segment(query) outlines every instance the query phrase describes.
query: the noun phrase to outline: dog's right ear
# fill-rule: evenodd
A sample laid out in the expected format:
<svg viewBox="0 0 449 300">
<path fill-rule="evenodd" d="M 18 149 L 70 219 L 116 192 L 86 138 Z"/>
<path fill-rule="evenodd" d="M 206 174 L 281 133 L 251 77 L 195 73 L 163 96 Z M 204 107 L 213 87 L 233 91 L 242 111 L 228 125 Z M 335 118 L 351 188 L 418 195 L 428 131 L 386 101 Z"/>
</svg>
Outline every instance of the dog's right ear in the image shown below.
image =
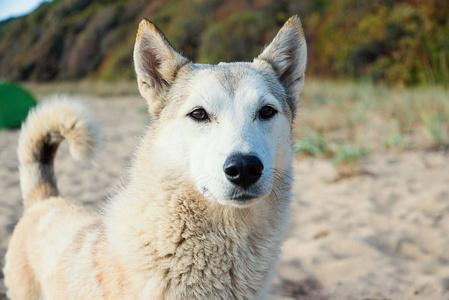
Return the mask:
<svg viewBox="0 0 449 300">
<path fill-rule="evenodd" d="M 152 111 L 159 94 L 164 92 L 173 82 L 179 69 L 190 61 L 174 50 L 161 31 L 150 21 L 144 19 L 140 22 L 134 49 L 134 66 L 137 77 L 139 90 L 142 96 L 146 99 Z"/>
</svg>

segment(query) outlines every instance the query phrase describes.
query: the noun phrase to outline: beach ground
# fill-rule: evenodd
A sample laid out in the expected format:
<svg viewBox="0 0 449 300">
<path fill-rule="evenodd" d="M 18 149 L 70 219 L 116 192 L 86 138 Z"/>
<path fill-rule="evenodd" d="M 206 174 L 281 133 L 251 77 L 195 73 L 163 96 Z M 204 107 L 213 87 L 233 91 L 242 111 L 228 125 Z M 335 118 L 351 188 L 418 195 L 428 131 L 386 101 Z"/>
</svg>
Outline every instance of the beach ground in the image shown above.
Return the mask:
<svg viewBox="0 0 449 300">
<path fill-rule="evenodd" d="M 313 158 L 305 158 L 295 161 L 295 179 L 291 226 L 287 238 L 282 247 L 282 254 L 277 274 L 273 282 L 272 299 L 377 299 L 441 299 L 449 297 L 449 154 L 442 151 L 417 150 L 371 152 L 359 162 L 359 175 L 343 179 L 338 175 L 338 171 L 330 161 Z M 63 196 L 74 199 L 94 207 L 109 194 L 126 174 L 126 167 L 129 163 L 131 154 L 146 125 L 145 102 L 141 97 L 128 96 L 84 100 L 98 119 L 102 145 L 94 164 L 79 164 L 70 158 L 66 144 L 62 145 L 55 162 L 59 188 Z M 0 264 L 2 268 L 9 239 L 22 212 L 16 151 L 19 130 L 0 131 Z M 0 271 L 0 299 L 4 299 L 3 273 Z"/>
</svg>

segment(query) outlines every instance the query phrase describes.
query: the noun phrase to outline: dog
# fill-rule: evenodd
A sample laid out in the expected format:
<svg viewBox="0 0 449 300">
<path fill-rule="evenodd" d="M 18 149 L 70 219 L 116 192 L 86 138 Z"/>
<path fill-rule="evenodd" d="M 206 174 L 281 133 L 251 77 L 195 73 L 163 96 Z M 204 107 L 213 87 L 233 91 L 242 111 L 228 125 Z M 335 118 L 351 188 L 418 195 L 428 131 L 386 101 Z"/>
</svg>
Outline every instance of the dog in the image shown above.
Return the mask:
<svg viewBox="0 0 449 300">
<path fill-rule="evenodd" d="M 151 122 L 136 150 L 127 181 L 110 197 L 99 213 L 59 196 L 53 166 L 54 158 L 61 140 L 66 139 L 75 158 L 86 159 L 93 153 L 97 142 L 94 123 L 80 104 L 63 99 L 42 102 L 28 117 L 22 127 L 18 149 L 21 188 L 25 210 L 10 240 L 4 271 L 8 297 L 12 299 L 267 299 L 288 221 L 292 182 L 292 166 L 294 155 L 292 143 L 292 126 L 299 104 L 299 96 L 304 84 L 307 50 L 300 19 L 294 15 L 284 25 L 270 44 L 251 62 L 222 63 L 215 65 L 193 63 L 174 50 L 160 30 L 145 18 L 139 25 L 134 51 L 134 62 L 139 91 L 148 104 Z"/>
</svg>

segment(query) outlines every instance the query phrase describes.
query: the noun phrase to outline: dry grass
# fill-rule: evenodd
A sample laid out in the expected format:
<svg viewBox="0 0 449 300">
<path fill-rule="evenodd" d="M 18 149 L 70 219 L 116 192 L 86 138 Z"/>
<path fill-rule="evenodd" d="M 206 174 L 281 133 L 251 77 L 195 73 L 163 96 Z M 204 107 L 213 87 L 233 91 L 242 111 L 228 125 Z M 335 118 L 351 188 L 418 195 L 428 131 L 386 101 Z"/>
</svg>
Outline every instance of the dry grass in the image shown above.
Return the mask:
<svg viewBox="0 0 449 300">
<path fill-rule="evenodd" d="M 367 83 L 309 80 L 304 91 L 299 116 L 295 125 L 295 135 L 297 140 L 301 141 L 318 135 L 330 145 L 344 147 L 348 146 L 369 151 L 376 151 L 390 149 L 428 149 L 447 148 L 449 144 L 449 92 L 442 87 L 428 86 L 404 89 L 400 89 Z"/>
<path fill-rule="evenodd" d="M 307 81 L 301 101 L 301 107 L 294 128 L 298 156 L 310 155 L 332 159 L 340 177 L 344 178 L 354 176 L 364 172 L 359 166 L 358 162 L 370 152 L 389 151 L 403 151 L 409 149 L 432 150 L 449 149 L 449 92 L 442 87 L 430 86 L 424 86 L 413 88 L 395 88 L 363 82 L 333 81 L 324 81 L 313 79 Z"/>
<path fill-rule="evenodd" d="M 44 83 L 24 83 L 23 85 L 33 93 L 39 99 L 52 94 L 63 94 L 80 95 L 92 97 L 103 97 L 134 96 L 138 96 L 139 94 L 136 82 L 126 82 L 128 81 L 112 82 L 82 80 L 84 81 L 70 82 Z"/>
</svg>

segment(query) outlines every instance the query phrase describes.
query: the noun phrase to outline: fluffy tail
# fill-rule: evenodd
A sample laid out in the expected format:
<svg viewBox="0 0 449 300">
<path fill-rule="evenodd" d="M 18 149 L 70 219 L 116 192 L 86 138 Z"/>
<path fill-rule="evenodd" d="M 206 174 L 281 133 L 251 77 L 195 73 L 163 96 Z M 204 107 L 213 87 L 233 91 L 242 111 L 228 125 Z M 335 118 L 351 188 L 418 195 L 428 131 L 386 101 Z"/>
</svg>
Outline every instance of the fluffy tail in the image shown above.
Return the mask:
<svg viewBox="0 0 449 300">
<path fill-rule="evenodd" d="M 37 202 L 59 194 L 57 187 L 53 164 L 56 153 L 60 143 L 64 139 L 68 140 L 72 157 L 78 160 L 85 160 L 91 156 L 97 143 L 96 125 L 93 120 L 85 109 L 78 101 L 68 100 L 60 96 L 41 102 L 28 116 L 22 127 L 19 140 L 18 153 L 20 168 L 20 180 L 25 209 Z"/>
</svg>

